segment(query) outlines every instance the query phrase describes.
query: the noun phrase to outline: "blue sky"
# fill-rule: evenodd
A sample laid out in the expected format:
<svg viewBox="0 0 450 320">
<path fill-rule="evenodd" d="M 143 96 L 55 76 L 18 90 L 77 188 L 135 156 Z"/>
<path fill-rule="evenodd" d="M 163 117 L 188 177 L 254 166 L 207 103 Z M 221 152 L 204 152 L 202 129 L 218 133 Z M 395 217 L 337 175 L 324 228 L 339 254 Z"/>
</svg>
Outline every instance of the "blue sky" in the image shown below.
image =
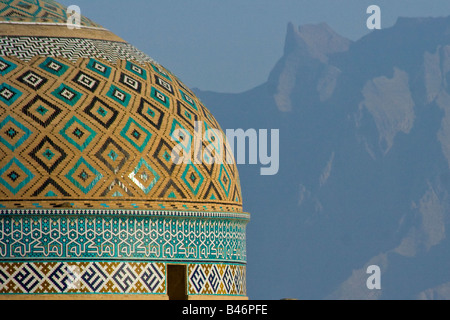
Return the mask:
<svg viewBox="0 0 450 320">
<path fill-rule="evenodd" d="M 208 90 L 223 92 L 241 92 L 252 88 L 264 82 L 275 64 L 282 54 L 287 23 L 292 22 L 298 26 L 303 24 L 326 22 L 338 33 L 354 41 L 366 34 L 367 6 L 374 4 L 380 6 L 382 14 L 382 28 L 387 28 L 393 25 L 399 16 L 450 16 L 450 4 L 448 0 L 301 0 L 129 0 L 59 0 L 66 5 L 79 5 L 83 14 L 117 34 L 143 51 L 180 77 L 188 86 Z"/>
</svg>

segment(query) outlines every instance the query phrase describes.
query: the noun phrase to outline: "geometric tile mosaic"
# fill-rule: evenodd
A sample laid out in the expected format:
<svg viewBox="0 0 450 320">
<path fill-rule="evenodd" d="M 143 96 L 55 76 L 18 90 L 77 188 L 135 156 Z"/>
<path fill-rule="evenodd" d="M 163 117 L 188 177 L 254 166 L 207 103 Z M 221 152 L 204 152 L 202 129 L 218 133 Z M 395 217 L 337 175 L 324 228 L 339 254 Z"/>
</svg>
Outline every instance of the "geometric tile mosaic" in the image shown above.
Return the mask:
<svg viewBox="0 0 450 320">
<path fill-rule="evenodd" d="M 205 143 L 207 143 L 214 148 L 216 154 L 220 155 L 221 153 L 222 155 L 223 146 L 224 142 L 222 137 L 221 137 L 217 134 L 217 130 L 215 130 L 209 126 L 207 122 L 204 122 L 205 130 Z M 212 150 L 208 150 L 211 155 L 215 152 Z"/>
<path fill-rule="evenodd" d="M 110 77 L 111 71 L 112 69 L 106 65 L 96 60 L 91 58 L 86 66 L 86 68 L 99 74 L 108 79 Z"/>
<path fill-rule="evenodd" d="M 51 93 L 55 96 L 55 97 L 71 106 L 73 106 L 79 101 L 82 96 L 83 95 L 79 92 L 68 86 L 64 84 L 61 84 L 56 90 Z"/>
<path fill-rule="evenodd" d="M 222 164 L 220 167 L 220 172 L 218 180 L 226 195 L 229 196 L 231 184 L 231 180 L 230 176 L 227 171 L 224 165 Z"/>
<path fill-rule="evenodd" d="M 93 77 L 81 71 L 80 71 L 72 81 L 80 85 L 86 89 L 92 92 L 94 92 L 97 88 L 99 86 L 100 82 Z"/>
<path fill-rule="evenodd" d="M 17 67 L 17 65 L 5 59 L 0 57 L 0 75 L 4 76 L 8 73 L 13 70 Z"/>
<path fill-rule="evenodd" d="M 131 72 L 145 80 L 147 80 L 147 71 L 139 66 L 129 61 L 126 61 L 126 70 L 130 71 Z"/>
<path fill-rule="evenodd" d="M 188 294 L 193 295 L 231 295 L 246 296 L 246 267 L 242 265 L 220 264 L 190 264 L 188 267 L 188 277 L 189 281 L 188 290 Z"/>
<path fill-rule="evenodd" d="M 166 80 L 171 81 L 172 81 L 171 77 L 169 76 L 168 72 L 167 72 L 162 68 L 161 67 L 154 64 L 151 64 L 151 66 L 154 72 L 155 72 L 166 79 Z"/>
<path fill-rule="evenodd" d="M 0 85 L 0 101 L 4 103 L 5 105 L 10 106 L 22 95 L 22 92 L 15 88 L 5 83 L 4 83 Z"/>
<path fill-rule="evenodd" d="M 113 172 L 116 173 L 125 165 L 131 155 L 114 140 L 109 136 L 106 141 L 98 151 L 95 156 L 108 168 Z"/>
<path fill-rule="evenodd" d="M 110 89 L 106 95 L 123 106 L 126 107 L 127 107 L 130 101 L 131 97 L 132 96 L 125 91 L 113 85 L 112 85 Z"/>
<path fill-rule="evenodd" d="M 11 192 L 15 195 L 26 185 L 32 180 L 34 176 L 20 161 L 13 157 L 4 167 L 0 168 L 0 183 L 4 186 Z"/>
<path fill-rule="evenodd" d="M 44 77 L 38 74 L 33 71 L 29 70 L 20 77 L 18 79 L 20 82 L 35 90 L 37 90 L 41 88 L 48 80 Z"/>
<path fill-rule="evenodd" d="M 22 263 L 0 262 L 0 294 L 120 294 L 164 294 L 166 290 L 165 267 L 164 263 L 104 262 L 28 262 Z"/>
<path fill-rule="evenodd" d="M 50 124 L 60 115 L 62 111 L 59 107 L 45 99 L 39 96 L 35 96 L 30 102 L 23 107 L 22 112 L 26 115 L 45 128 Z"/>
<path fill-rule="evenodd" d="M 7 147 L 11 151 L 15 151 L 19 147 L 31 136 L 32 132 L 24 125 L 11 116 L 9 114 L 0 124 L 0 142 Z"/>
<path fill-rule="evenodd" d="M 67 173 L 66 178 L 70 181 L 85 194 L 89 193 L 89 192 L 99 181 L 102 177 L 104 176 L 88 163 L 85 159 L 81 157 L 72 169 Z"/>
<path fill-rule="evenodd" d="M 122 73 L 120 77 L 120 78 L 119 82 L 127 87 L 129 88 L 127 89 L 131 89 L 137 93 L 141 93 L 142 87 L 142 83 L 134 78 L 124 73 Z"/>
<path fill-rule="evenodd" d="M 65 262 L 0 262 L 0 294 L 147 294 L 166 294 L 166 264 L 162 262 L 118 262 L 114 261 L 102 262 L 91 261 L 87 262 L 69 261 Z M 188 295 L 212 295 L 247 296 L 245 278 L 246 269 L 245 265 L 221 264 L 187 264 L 188 274 Z"/>
<path fill-rule="evenodd" d="M 150 125 L 154 126 L 157 130 L 161 130 L 161 125 L 164 119 L 165 112 L 161 109 L 155 104 L 150 103 L 150 102 L 143 98 L 142 97 L 138 110 L 139 115 L 147 121 Z"/>
<path fill-rule="evenodd" d="M 70 195 L 66 190 L 68 189 L 62 187 L 56 182 L 52 179 L 48 177 L 43 184 L 39 186 L 33 194 L 34 197 L 42 197 L 50 198 L 52 197 L 57 198 L 66 197 L 70 197 Z"/>
<path fill-rule="evenodd" d="M 189 104 L 190 106 L 196 110 L 198 110 L 197 107 L 197 106 L 194 100 L 188 95 L 181 90 L 179 90 L 183 100 Z"/>
<path fill-rule="evenodd" d="M 98 98 L 96 96 L 89 105 L 83 111 L 95 121 L 101 125 L 106 129 L 107 129 L 113 124 L 117 117 L 119 113 L 118 111 Z"/>
<path fill-rule="evenodd" d="M 172 147 L 163 139 L 161 139 L 157 147 L 153 156 L 157 161 L 161 167 L 162 168 L 166 170 L 167 174 L 171 174 L 174 170 L 176 166 L 176 164 L 175 163 L 171 161 L 171 157 Z"/>
<path fill-rule="evenodd" d="M 39 65 L 40 68 L 50 73 L 59 77 L 63 75 L 69 68 L 68 66 L 50 57 L 49 56 L 46 60 Z"/>
<path fill-rule="evenodd" d="M 152 86 L 151 92 L 151 96 L 154 100 L 155 101 L 163 105 L 168 109 L 170 109 L 170 99 L 167 95 L 163 93 L 159 90 L 153 87 Z"/>
<path fill-rule="evenodd" d="M 174 141 L 180 146 L 182 147 L 182 149 L 188 153 L 190 153 L 192 145 L 193 136 L 193 132 L 185 129 L 185 127 L 175 118 L 172 123 L 170 131 L 170 138 Z"/>
<path fill-rule="evenodd" d="M 67 157 L 67 155 L 63 148 L 59 146 L 48 137 L 46 136 L 33 150 L 29 155 L 37 162 L 50 174 L 54 171 L 59 164 Z"/>
<path fill-rule="evenodd" d="M 146 128 L 137 122 L 137 121 L 130 117 L 126 124 L 120 133 L 120 135 L 140 152 L 142 153 L 147 144 L 151 140 L 152 135 Z"/>
<path fill-rule="evenodd" d="M 198 117 L 196 113 L 192 110 L 180 102 L 178 100 L 177 105 L 177 115 L 187 123 L 193 128 L 194 128 L 196 120 L 197 121 L 198 121 Z"/>
<path fill-rule="evenodd" d="M 167 81 L 162 78 L 155 75 L 155 79 L 156 83 L 162 88 L 165 89 L 168 93 L 173 94 L 174 94 L 173 86 Z"/>
<path fill-rule="evenodd" d="M 139 162 L 134 171 L 130 173 L 129 178 L 146 194 L 148 194 L 156 183 L 157 183 L 160 178 L 160 175 L 142 158 Z"/>
<path fill-rule="evenodd" d="M 182 176 L 182 179 L 190 190 L 192 191 L 195 196 L 198 192 L 203 183 L 204 179 L 203 175 L 200 172 L 197 168 L 197 167 L 191 164 L 188 164 Z"/>
<path fill-rule="evenodd" d="M 66 140 L 75 146 L 78 150 L 83 151 L 95 137 L 98 134 L 92 129 L 83 121 L 74 116 L 65 125 L 61 130 L 60 133 Z"/>
<path fill-rule="evenodd" d="M 120 60 L 133 60 L 142 63 L 153 62 L 153 59 L 130 44 L 125 43 L 91 39 L 39 37 L 28 37 L 24 36 L 10 37 L 4 37 L 0 36 L 0 56 L 4 57 L 9 56 L 16 57 L 24 61 L 28 61 L 37 56 L 50 56 L 56 59 L 61 57 L 69 60 L 75 62 L 80 58 L 84 58 L 102 60 L 114 63 Z M 100 64 L 93 63 L 95 69 L 107 78 L 112 74 L 108 68 L 102 69 Z M 107 66 L 105 62 L 101 62 L 103 66 Z M 78 49 L 82 46 L 83 50 Z"/>
</svg>

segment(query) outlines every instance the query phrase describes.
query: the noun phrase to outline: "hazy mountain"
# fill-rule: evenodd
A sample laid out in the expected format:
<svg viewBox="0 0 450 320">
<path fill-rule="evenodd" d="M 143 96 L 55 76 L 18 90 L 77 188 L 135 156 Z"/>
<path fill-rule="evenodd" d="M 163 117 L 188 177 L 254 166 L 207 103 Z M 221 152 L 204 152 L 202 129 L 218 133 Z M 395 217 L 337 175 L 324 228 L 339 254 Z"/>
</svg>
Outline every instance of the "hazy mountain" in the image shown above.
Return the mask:
<svg viewBox="0 0 450 320">
<path fill-rule="evenodd" d="M 450 17 L 444 18 L 400 18 L 392 28 L 375 30 L 355 43 L 338 35 L 325 24 L 296 27 L 288 25 L 284 54 L 273 69 L 266 83 L 242 94 L 224 94 L 197 90 L 197 94 L 225 128 L 280 128 L 280 172 L 275 176 L 259 176 L 259 166 L 239 165 L 243 189 L 244 209 L 253 215 L 248 228 L 248 294 L 253 299 L 277 299 L 287 297 L 303 299 L 442 299 L 450 299 L 450 239 L 448 232 L 450 225 Z M 382 290 L 370 290 L 366 288 L 367 265 L 380 265 Z"/>
</svg>

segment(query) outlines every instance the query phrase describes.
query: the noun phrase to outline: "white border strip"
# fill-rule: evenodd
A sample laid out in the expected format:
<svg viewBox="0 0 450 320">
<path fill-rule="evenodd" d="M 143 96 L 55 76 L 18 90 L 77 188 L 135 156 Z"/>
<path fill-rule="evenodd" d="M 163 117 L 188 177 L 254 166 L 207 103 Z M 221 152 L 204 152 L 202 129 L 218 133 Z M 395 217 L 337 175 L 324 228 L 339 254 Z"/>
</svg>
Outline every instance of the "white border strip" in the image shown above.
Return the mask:
<svg viewBox="0 0 450 320">
<path fill-rule="evenodd" d="M 19 209 L 0 209 L 0 216 L 9 215 L 43 215 L 41 216 L 50 215 L 73 215 L 77 216 L 90 215 L 99 215 L 123 217 L 123 216 L 146 217 L 159 217 L 182 218 L 199 218 L 236 219 L 250 221 L 250 213 L 224 212 L 189 211 L 152 210 L 141 210 L 119 209 L 84 209 L 70 208 L 58 209 L 54 208 L 50 209 L 27 209 L 21 208 Z"/>
<path fill-rule="evenodd" d="M 0 24 L 14 24 L 33 25 L 52 26 L 67 26 L 67 24 L 65 23 L 56 23 L 36 22 L 28 22 L 8 21 L 0 21 Z M 88 29 L 104 31 L 109 31 L 109 30 L 102 27 L 93 27 L 80 25 L 80 28 L 84 29 Z"/>
</svg>

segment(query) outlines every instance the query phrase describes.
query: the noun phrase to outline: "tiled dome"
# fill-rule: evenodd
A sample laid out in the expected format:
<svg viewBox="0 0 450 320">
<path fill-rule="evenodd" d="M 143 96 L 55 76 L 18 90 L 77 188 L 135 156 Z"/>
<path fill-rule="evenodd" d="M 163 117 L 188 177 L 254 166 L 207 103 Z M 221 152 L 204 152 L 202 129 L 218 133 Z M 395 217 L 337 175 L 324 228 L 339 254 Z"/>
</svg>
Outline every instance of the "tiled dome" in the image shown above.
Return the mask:
<svg viewBox="0 0 450 320">
<path fill-rule="evenodd" d="M 159 285 L 152 291 L 142 284 L 132 289 L 119 285 L 107 276 L 99 288 L 82 282 L 80 292 L 97 293 L 117 290 L 121 293 L 167 294 L 165 275 L 167 261 L 197 263 L 187 265 L 189 276 L 203 267 L 202 260 L 209 266 L 202 272 L 209 275 L 215 267 L 223 286 L 226 271 L 233 275 L 232 288 L 216 288 L 211 284 L 204 288 L 197 280 L 189 278 L 188 294 L 233 294 L 245 297 L 245 227 L 249 214 L 243 213 L 239 180 L 236 164 L 207 162 L 204 150 L 226 156 L 226 142 L 213 129 L 221 130 L 216 120 L 195 95 L 176 76 L 139 50 L 87 18 L 81 17 L 79 29 L 67 28 L 67 8 L 51 0 L 0 0 L 0 208 L 2 215 L 0 226 L 0 256 L 11 260 L 48 262 L 62 259 L 61 268 L 67 268 L 72 263 L 85 271 L 92 267 L 113 270 L 130 261 L 144 261 L 148 264 L 137 269 L 161 274 Z M 23 289 L 19 280 L 11 281 L 9 290 L 0 277 L 0 293 L 68 293 L 70 289 L 56 286 L 52 281 Z M 182 146 L 182 152 L 191 152 L 192 163 L 175 164 L 171 155 L 175 145 Z M 97 260 L 118 265 L 99 267 Z M 199 144 L 193 139 L 200 134 L 206 134 Z M 0 276 L 5 268 L 0 262 Z M 50 276 L 41 270 L 40 277 Z"/>
<path fill-rule="evenodd" d="M 0 72 L 3 82 L 0 86 L 1 113 L 3 117 L 0 123 L 0 152 L 2 156 L 0 182 L 0 206 L 4 208 L 54 208 L 62 205 L 77 208 L 111 208 L 222 211 L 240 212 L 242 207 L 238 173 L 235 164 L 208 164 L 204 161 L 200 164 L 175 165 L 171 158 L 171 151 L 178 142 L 173 132 L 177 129 L 186 130 L 193 139 L 195 122 L 200 123 L 202 132 L 219 126 L 215 119 L 197 98 L 178 78 L 140 51 L 84 17 L 80 31 L 67 29 L 65 8 L 52 1 L 0 1 L 0 20 L 7 23 L 0 24 L 1 31 L 6 26 L 11 27 L 0 39 L 1 49 Z M 203 141 L 203 151 L 209 144 L 222 153 L 226 147 L 218 141 Z M 43 37 L 52 28 L 53 37 Z M 33 32 L 37 37 L 23 36 Z M 195 155 L 192 141 L 192 160 Z M 84 38 L 77 38 L 81 32 Z M 90 38 L 85 32 L 93 34 Z"/>
</svg>

